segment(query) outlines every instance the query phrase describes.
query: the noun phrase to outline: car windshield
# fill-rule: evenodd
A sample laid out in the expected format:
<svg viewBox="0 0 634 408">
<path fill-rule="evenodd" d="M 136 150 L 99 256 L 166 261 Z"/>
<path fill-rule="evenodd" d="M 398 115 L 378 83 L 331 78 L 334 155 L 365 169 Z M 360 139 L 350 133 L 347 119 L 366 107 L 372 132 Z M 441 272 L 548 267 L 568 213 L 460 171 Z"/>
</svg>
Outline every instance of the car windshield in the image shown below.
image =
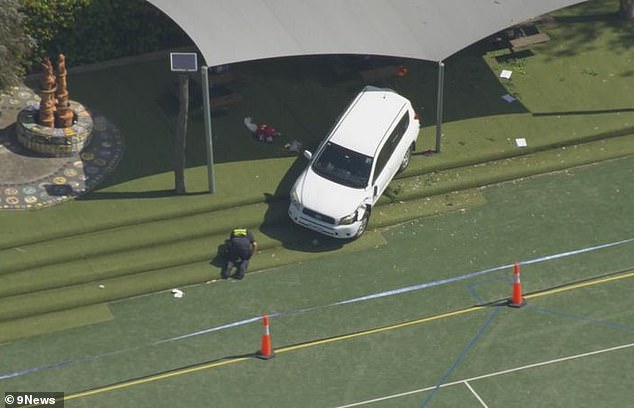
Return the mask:
<svg viewBox="0 0 634 408">
<path fill-rule="evenodd" d="M 373 158 L 348 149 L 334 143 L 328 142 L 313 164 L 313 170 L 318 174 L 323 177 L 340 184 L 355 188 L 366 188 L 372 168 Z"/>
</svg>

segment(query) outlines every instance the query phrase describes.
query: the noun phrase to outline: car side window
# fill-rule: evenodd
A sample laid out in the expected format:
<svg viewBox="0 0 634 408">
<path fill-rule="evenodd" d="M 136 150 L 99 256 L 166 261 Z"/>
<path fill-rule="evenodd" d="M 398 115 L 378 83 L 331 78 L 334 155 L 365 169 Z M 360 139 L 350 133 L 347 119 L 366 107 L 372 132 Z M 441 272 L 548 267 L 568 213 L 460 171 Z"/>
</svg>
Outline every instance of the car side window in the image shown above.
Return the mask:
<svg viewBox="0 0 634 408">
<path fill-rule="evenodd" d="M 383 171 L 389 160 L 402 139 L 409 125 L 409 116 L 407 110 L 404 115 L 397 124 L 379 153 L 377 157 L 375 171 L 373 177 L 373 184 L 375 183 L 378 177 Z"/>
</svg>

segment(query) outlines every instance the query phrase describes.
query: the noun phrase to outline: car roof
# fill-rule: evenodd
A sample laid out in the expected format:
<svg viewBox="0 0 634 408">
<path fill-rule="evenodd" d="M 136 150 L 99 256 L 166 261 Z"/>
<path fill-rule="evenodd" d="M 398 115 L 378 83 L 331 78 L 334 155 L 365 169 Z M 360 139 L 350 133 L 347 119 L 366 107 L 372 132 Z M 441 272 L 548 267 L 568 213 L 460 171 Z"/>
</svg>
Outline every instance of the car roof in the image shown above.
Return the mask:
<svg viewBox="0 0 634 408">
<path fill-rule="evenodd" d="M 360 92 L 344 113 L 331 133 L 330 141 L 357 152 L 370 156 L 374 156 L 379 145 L 394 123 L 399 120 L 409 104 L 409 100 L 389 89 L 385 89 L 367 86 L 362 92 Z"/>
</svg>

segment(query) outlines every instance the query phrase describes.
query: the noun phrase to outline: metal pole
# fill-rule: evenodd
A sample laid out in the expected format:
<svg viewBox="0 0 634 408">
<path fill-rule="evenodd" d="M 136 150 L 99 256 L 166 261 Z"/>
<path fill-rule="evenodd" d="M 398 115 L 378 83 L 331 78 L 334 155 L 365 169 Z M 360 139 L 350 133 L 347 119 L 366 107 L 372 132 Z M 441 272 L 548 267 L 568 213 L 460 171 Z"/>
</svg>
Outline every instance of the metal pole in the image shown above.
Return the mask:
<svg viewBox="0 0 634 408">
<path fill-rule="evenodd" d="M 212 138 L 211 117 L 210 94 L 210 82 L 208 76 L 208 67 L 203 65 L 201 68 L 201 77 L 203 101 L 204 124 L 207 149 L 207 164 L 209 193 L 215 193 L 214 159 L 213 154 L 213 143 Z"/>
<path fill-rule="evenodd" d="M 443 117 L 444 77 L 444 64 L 441 60 L 438 63 L 438 78 L 437 101 L 437 108 L 436 131 L 436 143 L 435 152 L 440 154 L 441 148 L 442 125 Z"/>
</svg>

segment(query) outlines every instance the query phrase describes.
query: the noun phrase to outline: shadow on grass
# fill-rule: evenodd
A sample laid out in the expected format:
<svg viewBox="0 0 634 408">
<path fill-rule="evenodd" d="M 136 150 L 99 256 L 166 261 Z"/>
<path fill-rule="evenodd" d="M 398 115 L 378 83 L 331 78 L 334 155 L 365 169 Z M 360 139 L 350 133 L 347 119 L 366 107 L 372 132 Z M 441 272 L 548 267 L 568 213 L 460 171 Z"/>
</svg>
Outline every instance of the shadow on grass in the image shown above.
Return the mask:
<svg viewBox="0 0 634 408">
<path fill-rule="evenodd" d="M 618 1 L 593 1 L 579 4 L 572 8 L 564 9 L 554 14 L 554 20 L 557 26 L 551 30 L 553 35 L 563 47 L 541 49 L 541 53 L 548 55 L 551 60 L 556 60 L 564 56 L 569 56 L 587 53 L 597 50 L 609 49 L 616 55 L 629 52 L 634 45 L 634 30 L 632 30 L 632 21 L 621 18 L 618 12 Z"/>
<path fill-rule="evenodd" d="M 521 51 L 511 52 L 508 54 L 501 55 L 495 57 L 495 60 L 500 63 L 505 63 L 514 62 L 521 59 L 530 57 L 536 55 L 530 50 L 523 50 Z"/>
<path fill-rule="evenodd" d="M 279 58 L 233 64 L 230 69 L 236 80 L 227 86 L 242 96 L 242 100 L 212 114 L 215 162 L 220 163 L 279 157 L 285 154 L 282 146 L 295 138 L 308 147 L 319 143 L 343 109 L 364 85 L 373 85 L 391 88 L 409 98 L 418 112 L 423 113 L 423 124 L 434 124 L 436 116 L 437 64 L 405 58 L 349 55 L 343 56 L 321 55 L 314 56 Z M 101 188 L 172 170 L 174 130 L 176 123 L 177 97 L 171 90 L 174 80 L 173 75 L 165 67 L 164 61 L 151 61 L 89 73 L 73 75 L 70 79 L 74 99 L 100 111 L 117 125 L 126 141 L 126 153 L 117 170 L 101 184 Z M 488 46 L 476 45 L 446 60 L 445 105 L 445 122 L 476 117 L 526 111 L 519 104 L 508 104 L 486 96 L 508 93 L 482 58 Z M 197 167 L 207 163 L 200 87 L 191 83 L 190 112 L 187 141 L 187 162 L 189 167 Z M 277 127 L 284 135 L 269 147 L 253 141 L 242 122 L 249 115 L 258 123 L 267 123 Z M 396 73 L 365 81 L 361 74 L 364 70 L 402 65 L 409 69 L 406 77 L 397 77 Z M 483 99 L 494 102 L 482 103 Z M 212 93 L 222 92 L 216 88 Z"/>
<path fill-rule="evenodd" d="M 584 24 L 588 23 L 605 22 L 617 22 L 621 20 L 615 6 L 615 11 L 608 13 L 601 13 L 582 15 L 578 15 L 558 16 L 554 19 L 559 23 L 566 24 L 577 24 L 581 23 Z"/>
<path fill-rule="evenodd" d="M 212 254 L 209 264 L 218 268 L 225 268 L 227 259 L 226 254 L 228 250 L 227 244 L 228 244 L 227 239 L 225 242 L 217 246 L 216 252 Z"/>
<path fill-rule="evenodd" d="M 293 163 L 282 178 L 274 194 L 265 194 L 265 201 L 268 206 L 264 219 L 260 227 L 260 231 L 264 234 L 273 239 L 280 242 L 284 248 L 294 250 L 305 252 L 322 252 L 335 250 L 340 248 L 344 245 L 345 241 L 325 236 L 296 225 L 291 221 L 288 215 L 289 198 L 289 193 L 295 181 L 308 163 L 306 159 L 300 155 Z"/>
<path fill-rule="evenodd" d="M 615 109 L 610 109 L 588 110 L 565 111 L 543 112 L 533 112 L 531 116 L 559 116 L 576 115 L 599 114 L 623 113 L 628 112 L 634 112 L 634 108 L 619 108 Z"/>
<path fill-rule="evenodd" d="M 102 192 L 100 191 L 92 192 L 77 199 L 82 200 L 127 199 L 148 199 L 169 197 L 176 196 L 175 190 L 158 190 L 154 191 L 126 192 Z M 193 192 L 177 195 L 180 196 L 193 196 L 209 194 L 209 193 L 205 191 L 203 192 Z"/>
</svg>

